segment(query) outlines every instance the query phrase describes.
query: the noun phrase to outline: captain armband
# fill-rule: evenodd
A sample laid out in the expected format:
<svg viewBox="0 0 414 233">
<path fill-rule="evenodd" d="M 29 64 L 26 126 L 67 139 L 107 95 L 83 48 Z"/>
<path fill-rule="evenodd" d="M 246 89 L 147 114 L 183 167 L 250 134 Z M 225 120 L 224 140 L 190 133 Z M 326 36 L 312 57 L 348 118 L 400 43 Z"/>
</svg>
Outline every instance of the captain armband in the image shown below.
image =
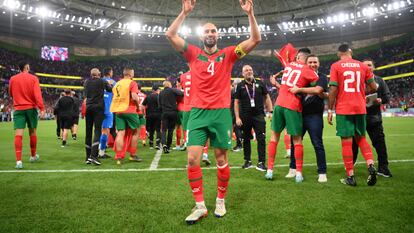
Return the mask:
<svg viewBox="0 0 414 233">
<path fill-rule="evenodd" d="M 242 57 L 246 56 L 246 53 L 245 52 L 240 45 L 237 45 L 234 51 L 235 51 L 235 52 L 239 59 L 244 58 Z"/>
</svg>

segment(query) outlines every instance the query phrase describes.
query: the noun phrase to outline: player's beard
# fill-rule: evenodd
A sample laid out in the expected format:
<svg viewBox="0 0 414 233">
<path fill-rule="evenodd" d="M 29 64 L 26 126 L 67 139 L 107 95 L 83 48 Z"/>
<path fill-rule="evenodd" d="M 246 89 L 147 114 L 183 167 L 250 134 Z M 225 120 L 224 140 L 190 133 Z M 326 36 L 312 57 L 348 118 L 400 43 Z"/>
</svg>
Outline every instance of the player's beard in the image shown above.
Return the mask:
<svg viewBox="0 0 414 233">
<path fill-rule="evenodd" d="M 205 38 L 204 43 L 205 46 L 209 48 L 211 48 L 215 46 L 217 42 L 215 38 Z"/>
<path fill-rule="evenodd" d="M 246 77 L 246 80 L 250 83 L 252 83 L 254 78 L 252 77 L 254 76 L 250 76 Z"/>
</svg>

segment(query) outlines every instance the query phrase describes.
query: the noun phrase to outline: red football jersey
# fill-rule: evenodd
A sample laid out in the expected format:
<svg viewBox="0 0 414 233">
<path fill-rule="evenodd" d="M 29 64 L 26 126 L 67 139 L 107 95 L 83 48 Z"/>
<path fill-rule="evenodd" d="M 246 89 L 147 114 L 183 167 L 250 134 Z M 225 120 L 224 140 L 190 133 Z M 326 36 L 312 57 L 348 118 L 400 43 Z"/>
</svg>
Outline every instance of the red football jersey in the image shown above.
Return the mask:
<svg viewBox="0 0 414 233">
<path fill-rule="evenodd" d="M 22 72 L 15 75 L 10 78 L 9 85 L 9 91 L 10 95 L 13 99 L 13 104 L 14 110 L 24 110 L 38 107 L 42 111 L 45 109 L 42 97 L 40 86 L 37 77 L 29 73 Z"/>
<path fill-rule="evenodd" d="M 230 84 L 232 68 L 238 57 L 235 51 L 236 46 L 230 46 L 209 55 L 199 48 L 186 42 L 183 54 L 189 64 L 191 70 L 191 74 L 190 107 L 205 109 L 209 109 L 230 108 L 231 97 Z"/>
<path fill-rule="evenodd" d="M 371 70 L 366 65 L 359 61 L 350 58 L 348 59 L 344 59 L 332 64 L 330 72 L 330 80 L 329 84 L 334 85 L 338 87 L 338 92 L 336 100 L 336 114 L 347 115 L 366 114 L 365 85 L 365 83 L 369 83 L 373 81 L 374 76 Z"/>
<path fill-rule="evenodd" d="M 184 91 L 183 102 L 183 107 L 182 111 L 186 111 L 186 112 L 191 110 L 191 108 L 189 104 L 190 100 L 190 94 L 191 78 L 191 74 L 190 72 L 186 72 L 180 76 L 180 84 Z"/>
<path fill-rule="evenodd" d="M 296 86 L 300 88 L 303 87 L 307 87 L 311 85 L 316 84 L 316 82 L 319 78 L 316 72 L 307 65 L 296 62 L 292 62 L 286 66 L 284 70 L 280 89 L 279 94 L 276 101 L 276 105 L 293 110 L 298 112 L 302 112 L 302 102 L 300 97 L 290 92 L 289 88 Z"/>
<path fill-rule="evenodd" d="M 144 100 L 145 100 L 146 96 L 143 92 L 139 91 L 138 94 L 139 99 L 139 103 L 141 106 Z M 145 112 L 142 112 L 139 108 L 138 114 L 145 114 Z"/>
</svg>

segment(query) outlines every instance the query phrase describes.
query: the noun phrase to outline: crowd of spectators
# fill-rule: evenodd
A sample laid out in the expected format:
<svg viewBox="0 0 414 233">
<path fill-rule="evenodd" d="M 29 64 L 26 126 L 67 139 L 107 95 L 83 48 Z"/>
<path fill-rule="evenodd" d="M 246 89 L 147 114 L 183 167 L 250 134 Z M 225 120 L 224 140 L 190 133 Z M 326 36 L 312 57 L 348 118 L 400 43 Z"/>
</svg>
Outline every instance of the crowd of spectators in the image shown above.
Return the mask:
<svg viewBox="0 0 414 233">
<path fill-rule="evenodd" d="M 109 66 L 113 67 L 115 79 L 118 79 L 122 72 L 123 67 L 130 66 L 134 68 L 136 77 L 151 77 L 164 78 L 173 81 L 178 77 L 180 71 L 185 71 L 188 69 L 184 59 L 178 54 L 150 54 L 134 56 L 116 57 L 104 60 L 70 61 L 66 62 L 54 61 L 48 61 L 35 57 L 15 52 L 4 48 L 0 48 L 0 112 L 1 110 L 0 120 L 10 120 L 10 115 L 12 103 L 7 92 L 8 80 L 13 74 L 17 73 L 17 66 L 18 62 L 24 60 L 30 63 L 32 71 L 42 73 L 66 75 L 81 76 L 81 80 L 71 79 L 63 79 L 44 77 L 38 77 L 41 84 L 54 84 L 61 85 L 82 86 L 85 79 L 88 78 L 90 69 L 94 67 L 103 68 Z M 383 44 L 379 48 L 375 48 L 362 52 L 356 52 L 354 58 L 361 60 L 369 57 L 375 60 L 377 67 L 413 58 L 414 52 L 414 38 L 409 37 L 398 43 Z M 275 58 L 255 57 L 250 56 L 243 59 L 235 64 L 232 73 L 233 77 L 241 77 L 242 65 L 247 64 L 252 65 L 256 76 L 261 78 L 270 90 L 272 89 L 268 80 L 271 75 L 283 69 L 280 64 Z M 414 107 L 414 90 L 413 92 L 414 80 L 413 76 L 386 81 L 392 94 L 392 98 L 388 107 L 394 108 L 398 108 L 404 105 L 410 107 Z M 52 119 L 53 107 L 58 98 L 62 89 L 44 88 L 42 90 L 48 117 Z M 404 73 L 412 72 L 414 67 L 414 62 L 406 65 L 397 66 L 390 68 L 377 71 L 376 74 L 383 77 Z M 327 60 L 322 58 L 320 70 L 321 73 L 329 74 L 330 65 L 336 60 L 334 59 Z M 140 86 L 149 87 L 156 83 L 161 84 L 162 81 L 139 81 Z M 273 90 L 270 95 L 275 98 L 276 94 Z M 81 95 L 80 91 L 77 95 Z"/>
</svg>

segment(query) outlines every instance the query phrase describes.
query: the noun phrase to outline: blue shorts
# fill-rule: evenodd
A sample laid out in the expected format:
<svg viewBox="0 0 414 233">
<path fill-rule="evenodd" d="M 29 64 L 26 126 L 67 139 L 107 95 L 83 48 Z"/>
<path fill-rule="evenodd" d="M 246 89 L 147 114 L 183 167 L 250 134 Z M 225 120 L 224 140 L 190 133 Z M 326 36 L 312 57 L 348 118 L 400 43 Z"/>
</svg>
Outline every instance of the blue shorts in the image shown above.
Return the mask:
<svg viewBox="0 0 414 233">
<path fill-rule="evenodd" d="M 105 114 L 105 117 L 102 123 L 102 128 L 109 128 L 109 129 L 113 127 L 113 113 L 109 113 L 111 114 Z"/>
</svg>

